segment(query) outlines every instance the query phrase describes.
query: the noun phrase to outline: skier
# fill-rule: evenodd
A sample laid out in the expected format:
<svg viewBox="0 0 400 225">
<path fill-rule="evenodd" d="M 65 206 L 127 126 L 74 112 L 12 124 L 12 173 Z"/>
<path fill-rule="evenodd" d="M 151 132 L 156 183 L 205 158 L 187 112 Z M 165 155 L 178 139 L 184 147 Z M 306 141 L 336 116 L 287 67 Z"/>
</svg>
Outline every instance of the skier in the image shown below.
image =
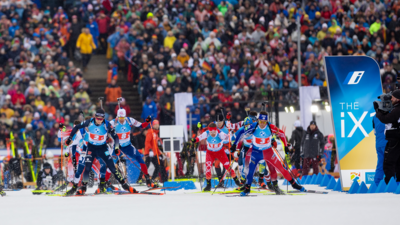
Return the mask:
<svg viewBox="0 0 400 225">
<path fill-rule="evenodd" d="M 48 162 L 47 162 L 43 164 L 43 168 L 40 172 L 39 170 L 37 181 L 37 189 L 35 190 L 52 190 L 55 185 L 56 185 L 57 179 L 57 173 Z"/>
<path fill-rule="evenodd" d="M 126 110 L 122 108 L 117 111 L 117 118 L 114 120 L 110 120 L 110 124 L 114 127 L 119 139 L 120 150 L 127 156 L 132 159 L 136 159 L 136 161 L 140 164 L 140 168 L 143 173 L 145 177 L 147 186 L 150 187 L 155 187 L 155 184 L 151 180 L 148 173 L 148 169 L 141 155 L 137 149 L 132 145 L 130 139 L 132 128 L 132 126 L 146 128 L 151 120 L 151 116 L 147 117 L 144 123 L 141 123 L 133 118 L 129 117 L 126 117 Z"/>
<path fill-rule="evenodd" d="M 77 133 L 81 133 L 81 136 L 76 135 L 73 143 L 78 142 L 77 148 L 76 149 L 76 153 L 79 154 L 78 166 L 74 176 L 74 180 L 72 181 L 73 187 L 79 183 L 81 175 L 85 168 L 85 161 L 88 139 L 89 141 L 89 135 L 87 135 L 86 128 L 81 128 Z M 118 190 L 118 188 L 114 187 L 109 181 L 110 176 L 111 172 L 107 167 L 106 163 L 100 158 L 96 157 L 92 166 L 92 170 L 97 170 L 100 175 L 100 182 L 98 188 L 95 192 L 97 194 L 104 193 L 107 187 L 109 187 L 114 190 Z M 75 193 L 77 189 L 71 188 L 67 193 L 67 195 L 71 195 Z M 107 147 L 110 155 L 112 155 L 112 149 L 108 144 Z M 95 165 L 98 159 L 100 166 L 99 170 Z M 75 120 L 75 126 L 82 122 L 76 121 Z M 107 136 L 107 143 L 110 142 L 110 138 Z M 91 117 L 86 117 L 85 120 L 91 119 Z M 79 139 L 77 141 L 77 136 Z M 80 139 L 79 137 L 84 137 Z"/>
<path fill-rule="evenodd" d="M 207 186 L 202 191 L 211 191 L 211 169 L 212 163 L 215 159 L 219 159 L 222 163 L 225 169 L 229 171 L 237 186 L 241 185 L 234 171 L 230 166 L 229 160 L 225 153 L 223 149 L 223 143 L 229 138 L 227 134 L 218 130 L 215 123 L 210 123 L 207 131 L 202 133 L 201 135 L 196 138 L 191 139 L 192 143 L 195 143 L 205 139 L 207 140 L 206 164 L 206 176 Z M 222 181 L 222 174 L 219 180 Z"/>
<path fill-rule="evenodd" d="M 226 117 L 227 121 L 225 121 L 223 114 L 218 114 L 215 122 L 217 126 L 218 131 L 221 132 L 226 133 L 224 134 L 228 135 L 228 139 L 224 140 L 223 143 L 223 149 L 228 158 L 230 161 L 229 156 L 230 152 L 229 149 L 229 145 L 230 137 L 229 139 L 230 131 L 238 129 L 243 126 L 243 121 L 236 123 L 231 123 L 230 119 L 231 119 L 232 116 L 230 112 L 228 112 Z M 222 177 L 225 172 L 221 170 L 220 164 L 220 160 L 216 159 L 214 163 L 215 168 L 219 181 Z M 217 186 L 223 188 L 224 186 L 223 187 L 224 182 L 220 182 Z"/>
<path fill-rule="evenodd" d="M 236 150 L 236 146 L 239 141 L 249 135 L 253 136 L 252 137 L 252 148 L 247 152 L 246 159 L 251 157 L 251 161 L 249 165 L 249 172 L 247 173 L 247 177 L 246 184 L 242 193 L 241 192 L 241 196 L 247 196 L 250 192 L 251 184 L 253 179 L 254 171 L 259 161 L 263 159 L 281 172 L 286 179 L 290 182 L 293 188 L 301 191 L 305 191 L 304 187 L 300 186 L 291 176 L 289 172 L 284 168 L 276 155 L 275 155 L 271 145 L 272 133 L 277 133 L 278 129 L 274 126 L 268 123 L 268 113 L 264 111 L 261 111 L 258 118 L 258 122 L 251 125 L 247 130 L 243 131 L 237 133 L 237 138 L 231 148 L 232 152 Z M 284 194 L 279 188 L 277 184 L 277 175 L 276 171 L 271 171 L 271 179 L 273 183 L 273 187 L 276 194 Z M 287 145 L 286 140 L 282 139 L 285 145 Z"/>
<path fill-rule="evenodd" d="M 87 135 L 88 135 L 88 146 L 86 155 L 85 160 L 85 168 L 92 168 L 93 159 L 97 156 L 101 158 L 105 162 L 107 166 L 124 189 L 132 193 L 138 193 L 134 188 L 130 187 L 126 181 L 115 167 L 114 163 L 110 154 L 107 147 L 106 140 L 108 134 L 111 135 L 115 142 L 115 151 L 117 155 L 120 154 L 119 145 L 119 140 L 117 135 L 114 129 L 109 122 L 105 120 L 105 113 L 103 109 L 97 109 L 96 111 L 95 118 L 87 120 L 76 126 L 72 129 L 71 133 L 66 142 L 67 145 L 70 145 L 72 141 L 72 138 L 79 129 L 88 127 Z M 85 169 L 83 176 L 82 186 L 77 194 L 84 195 L 86 191 L 86 186 L 89 179 L 89 175 L 90 169 Z M 71 190 L 77 190 L 77 185 L 75 183 Z M 105 178 L 103 181 L 101 178 L 101 182 L 105 182 Z"/>
</svg>

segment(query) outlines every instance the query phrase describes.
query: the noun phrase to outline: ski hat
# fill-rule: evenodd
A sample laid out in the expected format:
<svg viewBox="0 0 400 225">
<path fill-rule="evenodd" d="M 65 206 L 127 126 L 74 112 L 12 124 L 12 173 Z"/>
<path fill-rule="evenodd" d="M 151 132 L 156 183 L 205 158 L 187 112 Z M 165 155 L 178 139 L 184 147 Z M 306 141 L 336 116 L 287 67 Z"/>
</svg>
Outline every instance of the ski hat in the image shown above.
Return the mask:
<svg viewBox="0 0 400 225">
<path fill-rule="evenodd" d="M 43 164 L 43 169 L 51 169 L 52 168 L 50 164 L 47 162 Z"/>
<path fill-rule="evenodd" d="M 159 121 L 157 120 L 153 120 L 152 125 L 153 126 L 159 124 Z"/>
<path fill-rule="evenodd" d="M 104 118 L 105 117 L 105 113 L 103 109 L 100 108 L 96 110 L 96 112 L 95 116 L 98 117 L 103 117 Z"/>
<path fill-rule="evenodd" d="M 122 108 L 117 111 L 117 116 L 118 118 L 122 117 L 126 117 L 126 110 Z"/>
<path fill-rule="evenodd" d="M 244 125 L 243 123 L 244 126 L 251 125 L 253 122 L 251 118 L 247 117 L 244 119 Z"/>
<path fill-rule="evenodd" d="M 224 118 L 222 114 L 217 114 L 216 119 L 217 122 L 223 122 L 224 120 Z"/>
<path fill-rule="evenodd" d="M 400 90 L 395 90 L 392 94 L 392 96 L 398 99 L 400 99 Z"/>
<path fill-rule="evenodd" d="M 311 120 L 310 125 L 316 125 L 316 121 L 312 121 Z"/>
<path fill-rule="evenodd" d="M 301 127 L 301 122 L 298 120 L 297 119 L 294 123 L 294 127 Z"/>
</svg>

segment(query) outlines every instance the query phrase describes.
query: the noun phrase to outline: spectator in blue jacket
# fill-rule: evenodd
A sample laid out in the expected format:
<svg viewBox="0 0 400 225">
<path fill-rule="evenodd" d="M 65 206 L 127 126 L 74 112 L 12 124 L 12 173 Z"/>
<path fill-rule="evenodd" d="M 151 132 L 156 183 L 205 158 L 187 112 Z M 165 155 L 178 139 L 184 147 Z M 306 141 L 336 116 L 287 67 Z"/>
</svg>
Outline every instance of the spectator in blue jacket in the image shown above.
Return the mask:
<svg viewBox="0 0 400 225">
<path fill-rule="evenodd" d="M 144 104 L 142 113 L 141 117 L 144 121 L 148 116 L 150 116 L 154 119 L 158 118 L 157 117 L 157 107 L 155 103 L 152 99 L 151 97 L 147 97 L 146 100 L 145 104 Z"/>
<path fill-rule="evenodd" d="M 380 181 L 383 179 L 384 175 L 383 167 L 385 147 L 387 143 L 387 141 L 385 138 L 385 132 L 384 134 L 385 128 L 385 124 L 383 124 L 374 114 L 373 120 L 373 124 L 374 132 L 376 140 L 376 146 L 377 158 L 378 158 L 374 179 L 375 185 L 379 185 Z"/>
<path fill-rule="evenodd" d="M 97 48 L 98 46 L 98 39 L 100 34 L 99 31 L 98 25 L 96 21 L 95 21 L 93 17 L 91 17 L 89 18 L 89 22 L 86 26 L 90 31 L 91 36 L 92 34 L 94 44 L 95 44 Z"/>
</svg>

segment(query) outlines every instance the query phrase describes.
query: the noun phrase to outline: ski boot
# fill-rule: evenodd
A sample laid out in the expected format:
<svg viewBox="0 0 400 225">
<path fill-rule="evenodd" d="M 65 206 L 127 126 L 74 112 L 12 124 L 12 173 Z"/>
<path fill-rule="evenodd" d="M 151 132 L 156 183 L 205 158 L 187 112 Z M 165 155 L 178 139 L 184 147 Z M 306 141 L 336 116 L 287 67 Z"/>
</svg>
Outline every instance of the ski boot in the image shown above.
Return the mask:
<svg viewBox="0 0 400 225">
<path fill-rule="evenodd" d="M 277 181 L 273 181 L 272 184 L 273 182 L 273 189 L 271 190 L 275 191 L 276 195 L 285 195 L 285 193 L 279 188 L 278 183 Z"/>
<path fill-rule="evenodd" d="M 106 179 L 102 178 L 100 179 L 100 183 L 97 190 L 96 189 L 95 194 L 107 193 L 106 192 L 106 185 L 105 180 Z"/>
<path fill-rule="evenodd" d="M 206 186 L 203 190 L 204 192 L 208 191 L 206 192 L 211 191 L 211 181 L 212 180 L 208 179 L 206 180 L 207 184 Z"/>
<path fill-rule="evenodd" d="M 240 187 L 241 185 L 241 184 L 237 176 L 234 178 L 233 179 L 236 185 Z"/>
<path fill-rule="evenodd" d="M 87 189 L 86 185 L 88 184 L 82 184 L 82 185 L 76 193 L 76 195 L 85 195 Z"/>
<path fill-rule="evenodd" d="M 73 184 L 72 188 L 68 191 L 67 191 L 65 195 L 67 196 L 74 195 L 75 194 L 77 190 L 77 186 L 78 184 L 73 183 Z"/>
<path fill-rule="evenodd" d="M 221 177 L 218 177 L 218 181 L 222 181 L 218 183 L 217 188 L 225 188 L 224 185 L 224 180 L 222 179 L 222 175 Z"/>
<path fill-rule="evenodd" d="M 156 188 L 159 186 L 153 182 L 150 178 L 148 174 L 146 176 L 145 174 L 146 184 L 148 188 Z"/>
<path fill-rule="evenodd" d="M 243 177 L 241 177 L 240 181 L 241 185 L 239 186 L 241 186 L 245 185 L 246 179 Z"/>
<path fill-rule="evenodd" d="M 289 181 L 291 185 L 294 189 L 299 190 L 301 192 L 307 192 L 307 190 L 302 186 L 296 183 L 294 179 L 290 180 L 292 181 Z"/>
<path fill-rule="evenodd" d="M 122 186 L 124 190 L 125 190 L 131 193 L 138 193 L 138 191 L 132 187 L 131 187 L 126 183 L 125 182 Z"/>
<path fill-rule="evenodd" d="M 6 194 L 3 190 L 4 187 L 1 185 L 0 186 L 0 194 L 2 197 L 6 196 Z M 0 172 L 1 172 L 1 171 L 0 170 Z"/>
<path fill-rule="evenodd" d="M 267 189 L 271 190 L 271 191 L 275 190 L 273 188 L 272 182 L 267 182 Z"/>
<path fill-rule="evenodd" d="M 251 185 L 247 184 L 244 186 L 244 190 L 240 193 L 240 196 L 248 196 L 250 192 L 251 188 Z"/>
<path fill-rule="evenodd" d="M 266 189 L 266 185 L 265 185 L 263 176 L 261 177 L 260 175 L 258 182 L 259 186 L 263 189 Z"/>
<path fill-rule="evenodd" d="M 117 191 L 120 189 L 118 188 L 113 185 L 112 185 L 111 181 L 106 181 L 106 189 L 110 188 L 112 190 Z"/>
</svg>

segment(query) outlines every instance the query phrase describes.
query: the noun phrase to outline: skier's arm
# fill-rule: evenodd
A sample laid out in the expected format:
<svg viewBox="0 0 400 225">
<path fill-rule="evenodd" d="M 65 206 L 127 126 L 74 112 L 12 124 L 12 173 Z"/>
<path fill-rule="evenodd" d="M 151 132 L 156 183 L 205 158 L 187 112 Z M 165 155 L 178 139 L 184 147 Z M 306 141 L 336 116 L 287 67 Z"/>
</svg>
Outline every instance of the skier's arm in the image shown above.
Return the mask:
<svg viewBox="0 0 400 225">
<path fill-rule="evenodd" d="M 274 125 L 272 124 L 270 124 L 271 131 L 277 135 L 282 141 L 285 147 L 287 146 L 287 142 L 285 133 Z"/>
<path fill-rule="evenodd" d="M 240 129 L 235 133 L 236 139 L 234 143 L 234 145 L 238 145 L 236 144 L 242 140 L 242 139 L 247 137 L 253 134 L 254 130 L 258 125 L 258 123 L 253 123 L 253 125 L 252 123 L 248 129 Z"/>
<path fill-rule="evenodd" d="M 147 122 L 142 123 L 138 121 L 133 118 L 129 117 L 128 119 L 129 119 L 131 124 L 136 127 L 146 128 L 147 127 L 149 123 Z"/>
<path fill-rule="evenodd" d="M 222 132 L 218 132 L 220 133 L 218 134 L 221 139 L 221 140 L 225 141 L 229 141 L 229 135 L 226 134 Z"/>
<path fill-rule="evenodd" d="M 207 138 L 208 137 L 208 133 L 207 132 L 203 132 L 202 134 L 197 137 L 196 138 L 196 142 L 198 142 Z"/>
<path fill-rule="evenodd" d="M 90 119 L 89 119 L 85 121 L 80 124 L 74 126 L 71 132 L 69 137 L 68 138 L 69 140 L 73 140 L 72 139 L 78 130 L 82 128 L 88 127 L 90 123 Z"/>
<path fill-rule="evenodd" d="M 233 129 L 233 130 L 241 128 L 243 125 L 243 121 L 242 121 L 235 123 L 231 123 L 231 129 Z"/>
<path fill-rule="evenodd" d="M 119 148 L 119 139 L 117 133 L 116 133 L 114 128 L 113 127 L 110 123 L 108 123 L 107 130 L 108 133 L 110 134 L 114 141 L 114 144 L 115 148 Z"/>
</svg>

